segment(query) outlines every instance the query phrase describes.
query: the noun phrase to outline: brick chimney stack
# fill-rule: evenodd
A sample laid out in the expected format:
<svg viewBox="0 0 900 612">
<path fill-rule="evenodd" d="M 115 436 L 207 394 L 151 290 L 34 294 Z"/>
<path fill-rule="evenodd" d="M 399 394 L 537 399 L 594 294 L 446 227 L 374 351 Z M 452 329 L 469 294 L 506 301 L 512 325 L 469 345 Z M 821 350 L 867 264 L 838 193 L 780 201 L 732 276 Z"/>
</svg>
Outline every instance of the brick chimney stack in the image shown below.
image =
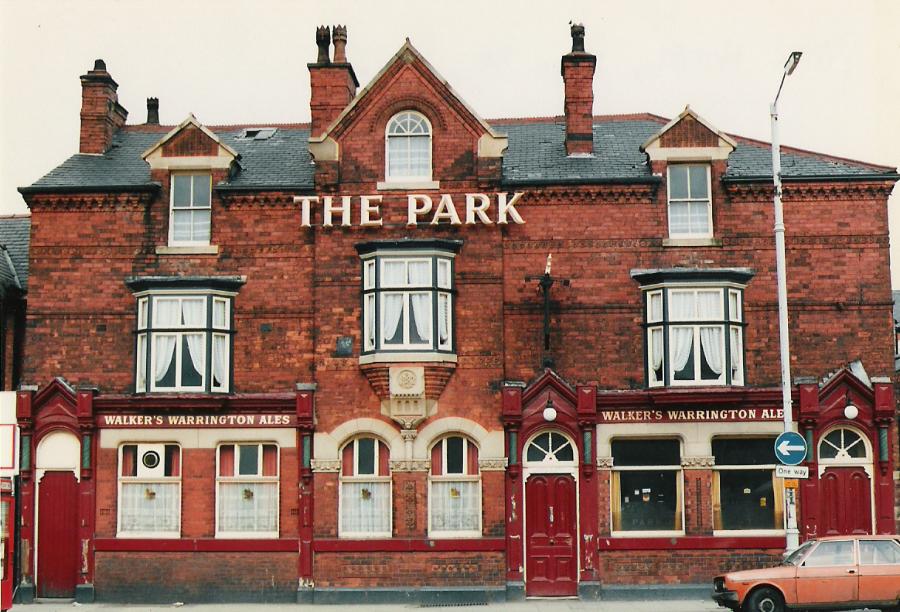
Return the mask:
<svg viewBox="0 0 900 612">
<path fill-rule="evenodd" d="M 158 98 L 152 97 L 147 99 L 147 119 L 146 124 L 151 125 L 159 125 L 159 102 Z"/>
<path fill-rule="evenodd" d="M 561 73 L 564 81 L 566 130 L 565 142 L 567 155 L 593 153 L 593 91 L 592 86 L 596 63 L 596 56 L 585 52 L 584 47 L 584 36 L 585 30 L 582 24 L 571 24 L 572 50 L 561 58 Z"/>
<path fill-rule="evenodd" d="M 82 98 L 80 140 L 79 153 L 102 154 L 109 148 L 113 136 L 125 123 L 128 112 L 118 102 L 116 90 L 118 86 L 107 71 L 103 59 L 97 59 L 92 70 L 81 76 L 82 90 Z"/>
<path fill-rule="evenodd" d="M 318 51 L 317 62 L 309 64 L 311 95 L 310 103 L 311 115 L 311 133 L 313 137 L 321 135 L 354 98 L 359 84 L 352 67 L 346 56 L 347 30 L 345 26 L 335 25 L 331 31 L 327 26 L 317 27 L 316 40 Z M 332 40 L 334 44 L 334 59 L 329 58 L 329 47 Z"/>
</svg>

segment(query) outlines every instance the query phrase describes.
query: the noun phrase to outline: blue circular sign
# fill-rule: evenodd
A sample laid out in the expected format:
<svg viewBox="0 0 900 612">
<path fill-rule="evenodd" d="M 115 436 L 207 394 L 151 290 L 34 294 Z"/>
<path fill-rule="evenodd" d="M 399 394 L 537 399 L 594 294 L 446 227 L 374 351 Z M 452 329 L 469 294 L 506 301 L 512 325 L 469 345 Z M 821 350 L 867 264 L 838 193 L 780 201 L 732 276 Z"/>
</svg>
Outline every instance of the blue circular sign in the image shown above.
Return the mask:
<svg viewBox="0 0 900 612">
<path fill-rule="evenodd" d="M 779 435 L 774 444 L 775 455 L 778 461 L 785 465 L 798 465 L 805 459 L 807 452 L 807 446 L 805 438 L 798 433 L 789 431 Z"/>
</svg>

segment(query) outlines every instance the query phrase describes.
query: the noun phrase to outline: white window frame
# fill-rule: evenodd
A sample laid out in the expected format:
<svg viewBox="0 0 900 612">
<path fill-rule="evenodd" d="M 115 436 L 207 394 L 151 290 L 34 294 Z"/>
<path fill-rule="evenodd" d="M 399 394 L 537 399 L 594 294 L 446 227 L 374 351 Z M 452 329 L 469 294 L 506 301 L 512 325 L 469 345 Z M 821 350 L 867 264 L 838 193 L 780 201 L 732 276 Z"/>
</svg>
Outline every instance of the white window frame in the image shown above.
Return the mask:
<svg viewBox="0 0 900 612">
<path fill-rule="evenodd" d="M 783 509 L 783 480 L 775 477 L 774 473 L 776 466 L 775 462 L 770 464 L 740 464 L 714 465 L 713 500 L 713 518 L 715 526 L 716 516 L 715 500 L 719 500 L 719 512 L 721 516 L 721 472 L 730 471 L 754 471 L 769 472 L 773 487 L 773 509 L 776 519 L 780 514 L 781 520 L 781 528 L 776 527 L 759 529 L 714 529 L 713 536 L 779 536 L 784 534 L 786 524 Z M 715 439 L 739 442 L 742 439 L 753 439 L 753 436 L 738 436 L 724 435 L 715 437 Z"/>
<path fill-rule="evenodd" d="M 413 110 L 404 110 L 392 116 L 385 126 L 385 183 L 428 182 L 432 180 L 433 172 L 433 131 L 432 124 L 425 115 Z M 419 175 L 411 174 L 391 174 L 390 139 L 407 139 L 407 144 L 411 138 L 422 138 L 427 135 L 415 135 L 395 134 L 391 133 L 392 128 L 401 117 L 407 115 L 412 115 L 422 120 L 427 128 L 428 150 L 428 173 Z M 407 169 L 409 166 L 410 157 L 407 157 Z M 407 156 L 410 149 L 407 145 Z"/>
<path fill-rule="evenodd" d="M 727 283 L 665 283 L 644 288 L 644 306 L 646 314 L 645 335 L 645 367 L 649 387 L 744 386 L 744 355 L 743 288 Z M 722 357 L 722 371 L 716 379 L 702 379 L 702 347 L 701 332 L 702 328 L 717 328 L 721 331 L 719 347 Z M 676 329 L 692 329 L 692 346 L 694 377 L 688 380 L 676 380 L 674 357 Z M 699 302 L 699 293 L 714 292 L 721 296 L 721 314 L 715 319 L 702 319 L 696 309 Z M 692 316 L 681 319 L 673 319 L 671 313 L 671 296 L 675 293 L 689 293 L 694 295 L 695 310 Z M 653 363 L 657 343 L 661 343 L 663 378 L 657 380 Z M 665 349 L 668 339 L 668 353 Z M 726 303 L 728 308 L 726 317 Z"/>
<path fill-rule="evenodd" d="M 124 447 L 129 446 L 138 446 L 149 443 L 145 442 L 130 441 L 120 444 L 117 450 L 117 495 L 116 502 L 117 508 L 116 537 L 125 539 L 130 538 L 151 538 L 168 539 L 181 537 L 183 492 L 182 481 L 182 475 L 184 471 L 183 450 L 180 444 L 172 442 L 161 442 L 153 441 L 152 444 L 162 444 L 166 446 L 177 446 L 179 456 L 179 475 L 150 478 L 138 476 L 122 476 L 123 459 Z M 173 484 L 178 483 L 177 529 L 173 531 L 128 531 L 122 529 L 122 507 L 123 485 L 138 484 Z M 136 456 L 135 462 L 140 461 L 140 457 Z M 161 460 L 165 462 L 165 456 Z"/>
<path fill-rule="evenodd" d="M 338 537 L 342 538 L 355 539 L 379 539 L 392 537 L 393 529 L 393 489 L 392 474 L 385 476 L 378 476 L 382 440 L 374 435 L 361 434 L 349 441 L 342 447 L 340 453 L 341 469 L 339 476 Z M 344 491 L 344 484 L 350 483 L 366 483 L 379 484 L 388 483 L 389 502 L 387 515 L 388 519 L 388 529 L 384 531 L 363 532 L 346 530 L 343 525 Z M 359 474 L 359 463 L 358 440 L 366 438 L 374 440 L 375 447 L 374 466 L 374 474 Z M 347 477 L 343 473 L 343 452 L 348 444 L 353 444 L 353 475 Z M 389 452 L 389 447 L 385 446 L 385 452 Z"/>
<path fill-rule="evenodd" d="M 453 265 L 454 253 L 428 250 L 424 251 L 377 251 L 363 256 L 362 353 L 455 353 L 454 342 L 454 300 Z M 427 285 L 417 286 L 406 284 L 384 284 L 386 263 L 428 262 L 430 280 Z M 427 343 L 410 343 L 410 324 L 411 295 L 429 293 L 429 322 L 431 337 Z M 384 336 L 386 311 L 384 303 L 387 295 L 402 295 L 402 304 L 403 343 L 386 344 Z M 441 341 L 441 305 L 446 300 L 446 339 Z M 377 321 L 373 309 L 378 311 Z"/>
<path fill-rule="evenodd" d="M 477 474 L 468 474 L 468 461 L 469 445 L 475 446 L 473 442 L 463 435 L 449 435 L 440 439 L 436 444 L 441 445 L 442 461 L 442 475 L 433 475 L 429 470 L 428 517 L 428 532 L 430 538 L 464 538 L 481 537 L 483 525 L 483 512 L 481 479 L 480 468 Z M 433 489 L 436 483 L 477 483 L 478 527 L 473 530 L 435 530 L 432 525 L 432 502 L 434 495 Z M 460 438 L 463 442 L 463 458 L 462 473 L 456 473 L 450 474 L 446 473 L 447 467 L 447 446 L 446 441 L 450 438 Z"/>
<path fill-rule="evenodd" d="M 682 465 L 617 466 L 614 462 L 611 473 L 610 492 L 610 511 L 609 518 L 611 530 L 611 537 L 626 538 L 685 536 L 684 470 Z M 613 505 L 618 501 L 613 499 L 612 491 L 618 489 L 620 496 L 622 492 L 620 474 L 624 472 L 661 472 L 664 471 L 676 472 L 676 494 L 680 507 L 676 510 L 680 519 L 680 529 L 664 530 L 613 530 L 614 521 Z M 616 441 L 652 441 L 654 438 L 640 437 L 633 438 L 617 438 Z M 660 438 L 660 440 L 677 441 L 679 445 L 679 457 L 683 457 L 683 444 L 681 440 L 676 438 Z M 614 485 L 612 479 L 616 479 L 618 484 Z"/>
<path fill-rule="evenodd" d="M 209 385 L 209 392 L 228 393 L 231 387 L 232 323 L 233 293 L 205 290 L 187 290 L 183 291 L 167 290 L 154 290 L 135 293 L 137 301 L 135 353 L 135 389 L 136 393 L 159 392 L 190 392 L 205 393 Z M 180 313 L 183 300 L 203 300 L 202 326 L 187 326 L 181 323 L 171 327 L 162 327 L 157 321 L 155 303 L 159 300 L 178 300 Z M 175 336 L 175 355 L 172 360 L 175 365 L 175 386 L 158 386 L 151 370 L 156 358 L 156 343 L 153 339 L 161 336 Z M 186 386 L 181 384 L 183 352 L 183 340 L 186 335 L 203 335 L 202 346 L 203 363 L 200 369 L 201 381 L 200 386 Z M 214 374 L 218 358 L 214 349 L 217 337 L 227 345 L 224 368 L 226 380 L 216 386 Z M 224 306 L 224 321 L 217 320 L 216 312 L 219 306 Z M 148 366 L 151 371 L 147 376 Z M 172 331 L 155 331 L 164 329 Z"/>
<path fill-rule="evenodd" d="M 190 172 L 179 172 L 170 174 L 170 194 L 169 217 L 168 246 L 209 246 L 211 240 L 212 218 L 211 210 L 212 192 L 212 173 L 207 171 L 194 171 Z M 205 239 L 197 240 L 176 240 L 175 235 L 175 215 L 177 211 L 188 212 L 209 211 L 210 219 L 209 235 Z M 204 206 L 193 206 L 194 177 L 206 177 L 209 181 L 209 192 L 210 196 L 208 204 Z M 175 187 L 176 177 L 190 177 L 190 206 L 175 206 Z M 192 214 L 191 233 L 194 234 L 193 216 Z"/>
<path fill-rule="evenodd" d="M 216 537 L 233 539 L 248 538 L 278 538 L 280 531 L 280 471 L 281 447 L 275 442 L 236 441 L 234 442 L 223 442 L 216 447 L 216 492 L 215 521 Z M 220 526 L 219 516 L 222 499 L 220 490 L 222 484 L 266 484 L 275 486 L 275 531 L 223 531 Z M 257 447 L 258 456 L 257 461 L 258 471 L 257 475 L 239 475 L 240 446 L 253 446 Z M 276 450 L 276 474 L 272 476 L 263 476 L 263 446 L 274 446 Z M 221 476 L 221 449 L 225 446 L 234 446 L 233 467 L 233 476 Z"/>
<path fill-rule="evenodd" d="M 709 163 L 673 163 L 667 166 L 667 218 L 670 238 L 712 238 L 714 234 L 712 208 L 711 175 L 711 168 Z M 676 232 L 672 231 L 671 208 L 672 203 L 686 203 L 689 207 L 702 202 L 706 203 L 708 231 L 702 232 Z M 687 167 L 688 177 L 687 184 L 688 198 L 674 198 L 671 193 L 671 172 L 674 167 Z M 706 180 L 707 198 L 694 198 L 690 192 L 690 172 L 692 167 L 700 167 L 706 170 Z M 690 219 L 690 212 L 688 218 Z"/>
</svg>

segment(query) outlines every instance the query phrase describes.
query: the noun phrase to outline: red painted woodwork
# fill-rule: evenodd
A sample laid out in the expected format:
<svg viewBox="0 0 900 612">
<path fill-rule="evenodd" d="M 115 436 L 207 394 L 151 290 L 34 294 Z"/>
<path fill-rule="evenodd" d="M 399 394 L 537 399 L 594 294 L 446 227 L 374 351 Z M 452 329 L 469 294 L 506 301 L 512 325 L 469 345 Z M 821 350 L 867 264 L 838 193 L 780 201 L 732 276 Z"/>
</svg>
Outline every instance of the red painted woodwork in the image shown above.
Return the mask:
<svg viewBox="0 0 900 612">
<path fill-rule="evenodd" d="M 819 536 L 851 534 L 871 534 L 871 483 L 869 477 L 862 468 L 855 467 L 827 468 L 820 479 L 820 497 L 821 503 Z"/>
<path fill-rule="evenodd" d="M 569 596 L 577 594 L 577 553 L 576 490 L 574 478 L 569 475 L 535 475 L 530 477 L 526 484 L 526 594 L 530 596 Z"/>
<path fill-rule="evenodd" d="M 77 484 L 74 474 L 69 471 L 47 471 L 38 484 L 38 520 L 37 593 L 39 597 L 57 598 L 74 596 L 77 575 L 79 566 Z"/>
</svg>

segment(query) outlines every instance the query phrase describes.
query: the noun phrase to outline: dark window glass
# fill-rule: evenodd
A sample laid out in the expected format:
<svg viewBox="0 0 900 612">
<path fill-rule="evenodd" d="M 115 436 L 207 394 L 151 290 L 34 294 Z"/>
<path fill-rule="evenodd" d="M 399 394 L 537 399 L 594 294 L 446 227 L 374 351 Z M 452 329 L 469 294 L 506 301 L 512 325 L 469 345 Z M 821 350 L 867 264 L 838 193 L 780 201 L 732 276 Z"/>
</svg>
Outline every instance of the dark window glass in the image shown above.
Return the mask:
<svg viewBox="0 0 900 612">
<path fill-rule="evenodd" d="M 625 531 L 639 531 L 672 530 L 681 528 L 676 523 L 677 489 L 678 471 L 662 471 L 658 472 L 644 471 L 626 471 L 618 473 L 620 484 L 621 529 Z"/>
<path fill-rule="evenodd" d="M 202 385 L 202 375 L 195 366 L 192 355 L 189 348 L 188 338 L 185 334 L 182 338 L 182 387 L 198 387 Z M 198 345 L 202 346 L 202 340 Z"/>
<path fill-rule="evenodd" d="M 722 529 L 730 530 L 739 529 L 776 529 L 774 496 L 771 470 L 722 470 L 719 474 Z"/>
<path fill-rule="evenodd" d="M 375 440 L 371 438 L 363 438 L 356 441 L 358 457 L 357 467 L 357 475 L 375 475 Z"/>
<path fill-rule="evenodd" d="M 447 464 L 445 474 L 460 474 L 464 473 L 464 469 L 463 442 L 462 438 L 456 437 L 446 438 L 446 456 Z"/>
<path fill-rule="evenodd" d="M 694 363 L 694 349 L 692 344 L 689 354 L 684 367 L 680 370 L 675 371 L 674 378 L 677 380 L 695 380 Z"/>
<path fill-rule="evenodd" d="M 766 465 L 776 463 L 774 448 L 775 437 L 761 438 L 712 439 L 712 449 L 716 465 Z"/>
<path fill-rule="evenodd" d="M 853 541 L 822 541 L 816 548 L 807 558 L 804 562 L 804 566 L 814 567 L 823 566 L 837 566 L 854 565 L 853 546 Z"/>
<path fill-rule="evenodd" d="M 239 445 L 239 475 L 256 475 L 259 473 L 258 464 L 258 445 Z"/>
<path fill-rule="evenodd" d="M 668 465 L 680 465 L 680 444 L 678 440 L 615 440 L 611 443 L 614 466 Z"/>
</svg>

